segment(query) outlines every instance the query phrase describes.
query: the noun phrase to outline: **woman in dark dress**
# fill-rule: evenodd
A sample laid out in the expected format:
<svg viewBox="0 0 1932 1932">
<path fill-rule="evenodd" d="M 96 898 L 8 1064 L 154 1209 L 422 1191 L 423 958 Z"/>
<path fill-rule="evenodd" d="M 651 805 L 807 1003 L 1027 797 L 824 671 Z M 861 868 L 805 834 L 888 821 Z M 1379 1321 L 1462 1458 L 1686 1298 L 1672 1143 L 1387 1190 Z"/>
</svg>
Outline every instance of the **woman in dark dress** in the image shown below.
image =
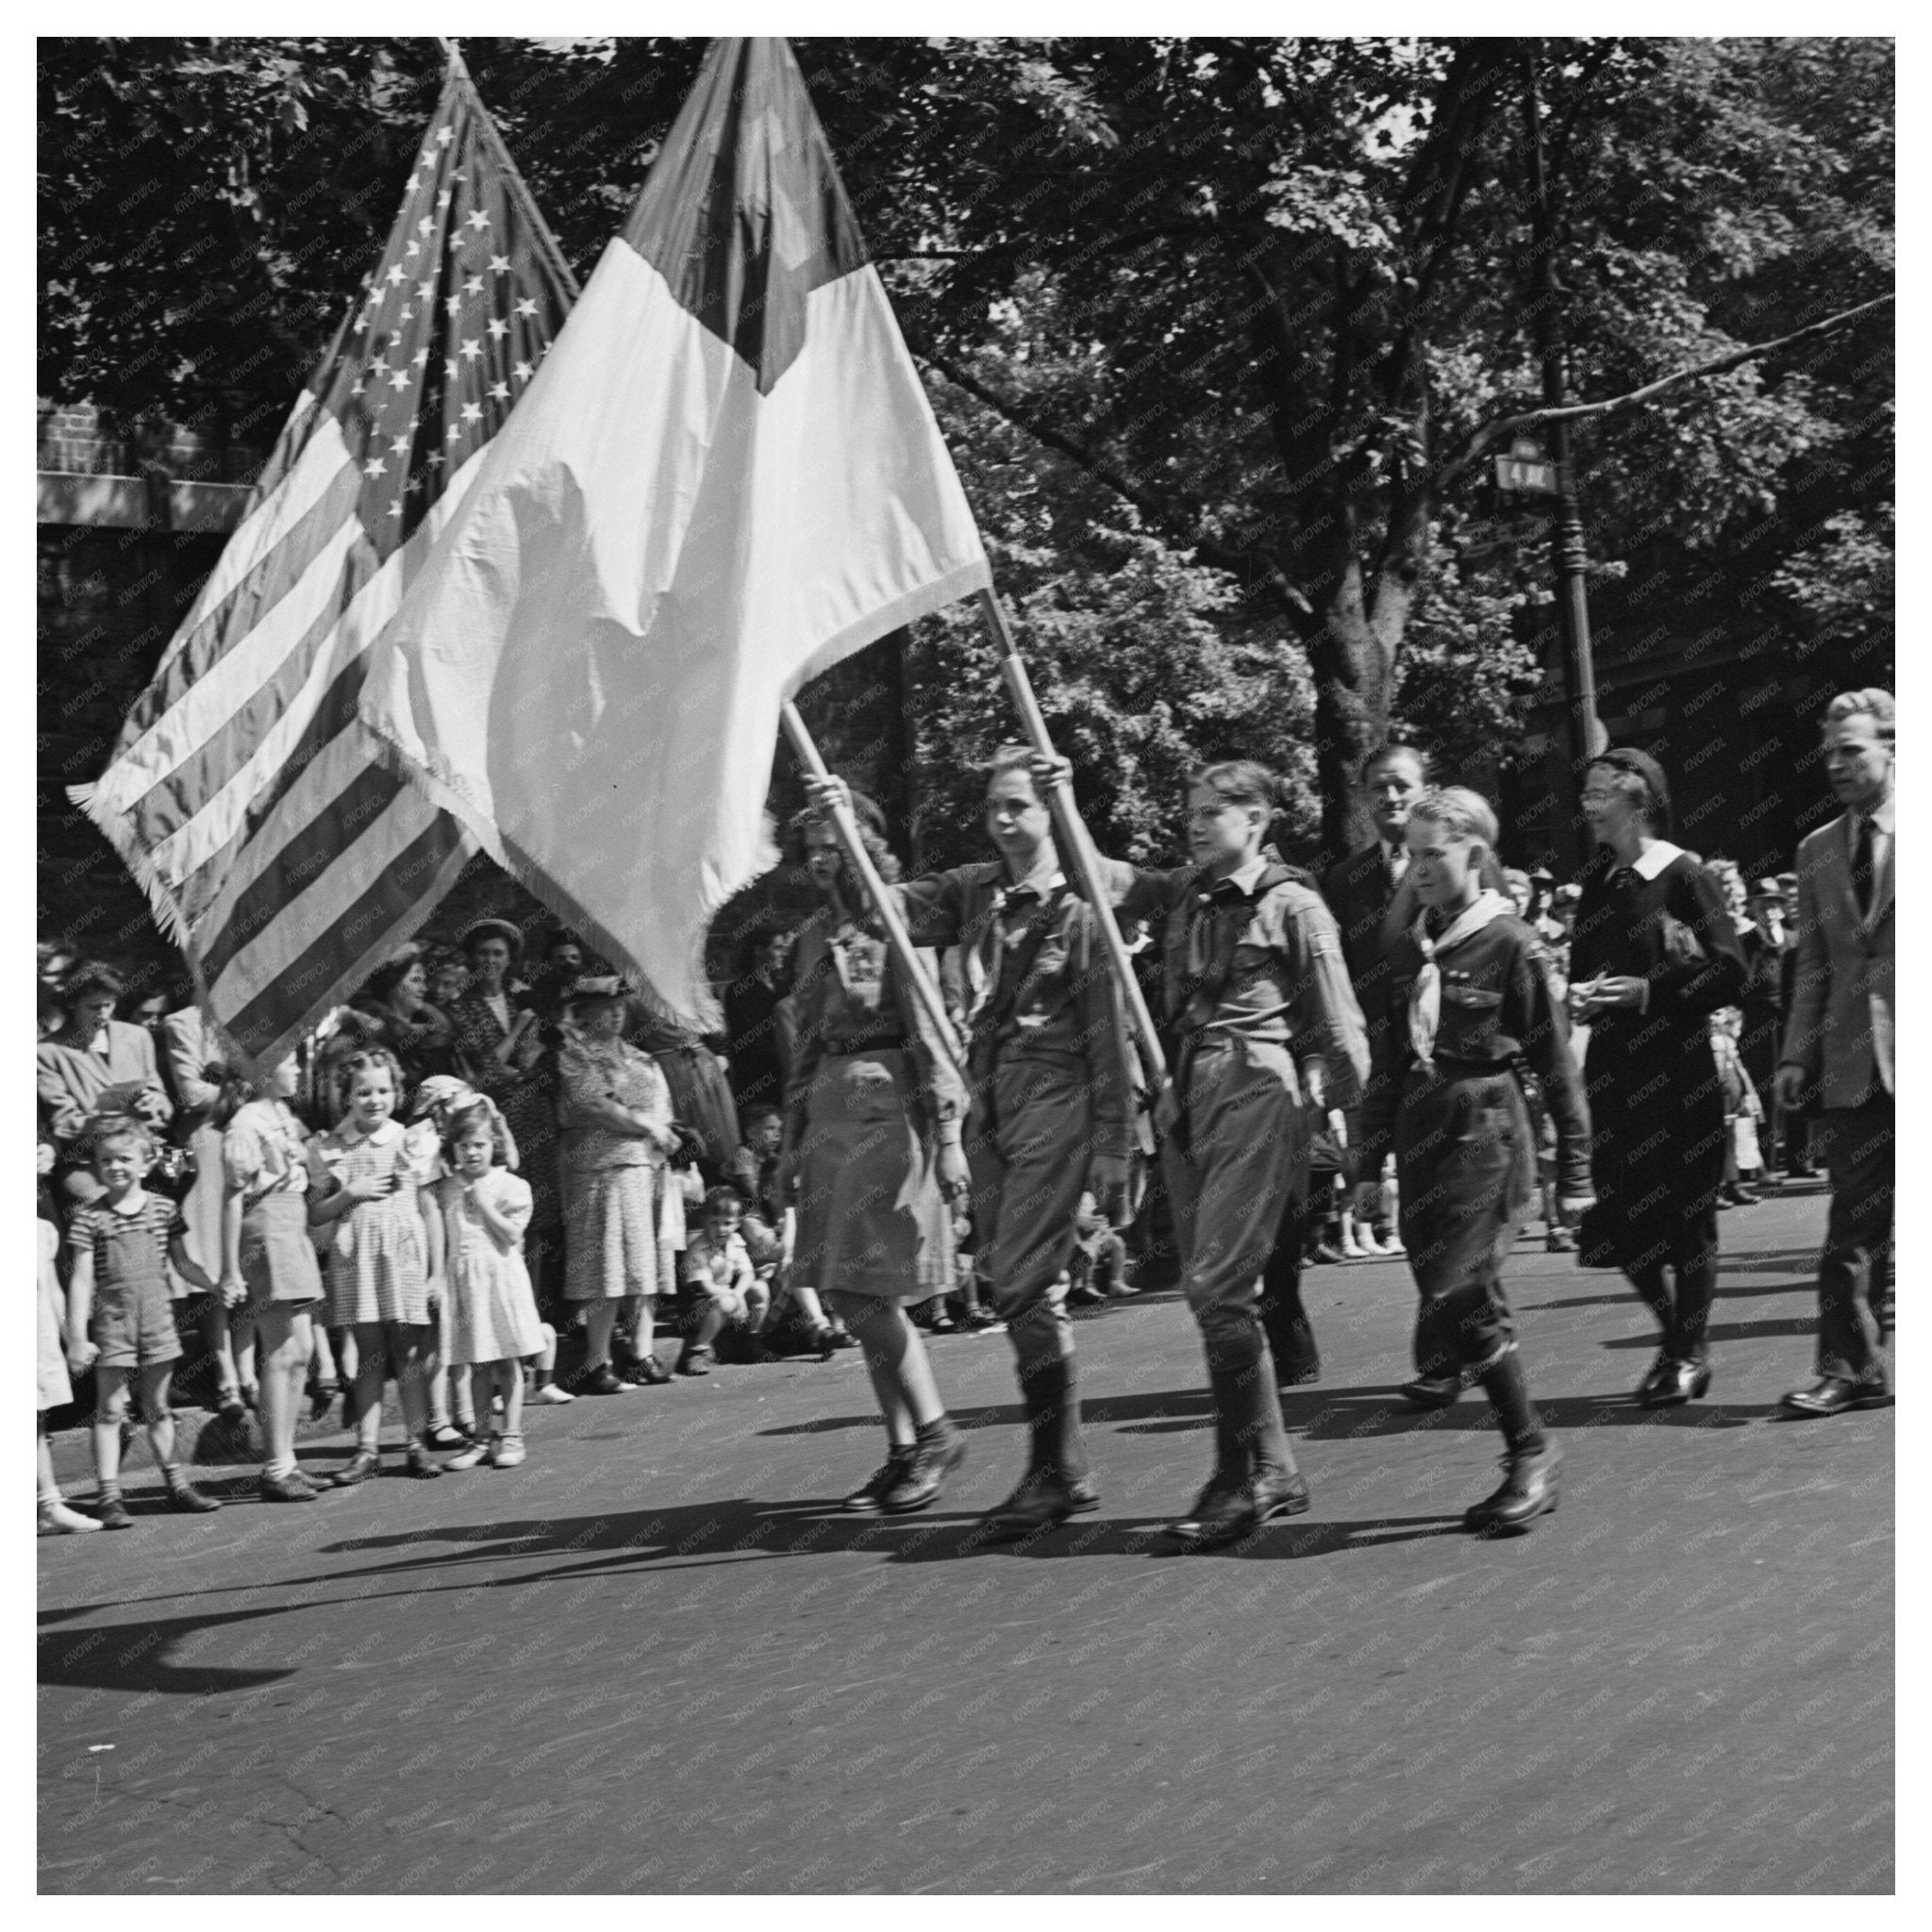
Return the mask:
<svg viewBox="0 0 1932 1932">
<path fill-rule="evenodd" d="M 1584 1216 L 1578 1261 L 1585 1267 L 1622 1269 L 1655 1315 L 1662 1331 L 1660 1354 L 1635 1393 L 1646 1407 L 1678 1406 L 1706 1392 L 1711 1380 L 1706 1332 L 1718 1268 L 1718 1193 L 1724 1177 L 1727 1135 L 1723 1091 L 1708 1043 L 1708 1015 L 1740 1000 L 1747 975 L 1736 931 L 1714 878 L 1665 836 L 1671 824 L 1667 782 L 1657 762 L 1640 751 L 1614 750 L 1591 763 L 1582 808 L 1600 848 L 1585 870 L 1572 944 L 1571 996 L 1575 1019 L 1592 1028 L 1586 1065 L 1597 1206 Z"/>
<path fill-rule="evenodd" d="M 458 1074 L 496 1103 L 518 1149 L 519 1174 L 531 1189 L 534 1208 L 525 1236 L 525 1259 L 540 1307 L 554 1301 L 560 1278 L 562 1208 L 558 1175 L 554 1058 L 541 1038 L 542 1017 L 530 995 L 509 991 L 509 976 L 524 948 L 522 931 L 508 920 L 486 918 L 469 926 L 460 939 L 472 979 L 464 994 L 450 1009 L 453 1056 Z"/>
</svg>

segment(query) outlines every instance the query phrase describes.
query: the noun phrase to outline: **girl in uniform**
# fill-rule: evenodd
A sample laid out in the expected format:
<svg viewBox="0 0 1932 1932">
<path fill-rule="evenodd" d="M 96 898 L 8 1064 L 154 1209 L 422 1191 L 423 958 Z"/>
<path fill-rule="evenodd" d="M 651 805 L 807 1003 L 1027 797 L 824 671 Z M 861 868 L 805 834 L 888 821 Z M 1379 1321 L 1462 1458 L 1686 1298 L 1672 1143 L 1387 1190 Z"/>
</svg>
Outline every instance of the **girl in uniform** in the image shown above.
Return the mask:
<svg viewBox="0 0 1932 1932">
<path fill-rule="evenodd" d="M 1517 1532 L 1557 1506 L 1560 1453 L 1531 1404 L 1499 1274 L 1536 1190 L 1536 1141 L 1521 1079 L 1524 1065 L 1537 1076 L 1558 1138 L 1559 1197 L 1566 1211 L 1589 1205 L 1590 1122 L 1560 1006 L 1550 986 L 1546 948 L 1504 896 L 1481 885 L 1482 865 L 1498 840 L 1496 821 L 1487 803 L 1470 790 L 1450 788 L 1426 791 L 1411 808 L 1405 840 L 1422 913 L 1391 949 L 1385 1014 L 1355 1160 L 1362 1212 L 1369 1210 L 1385 1155 L 1393 1147 L 1399 1181 L 1402 1240 L 1422 1298 L 1414 1343 L 1418 1376 L 1403 1392 L 1421 1407 L 1447 1407 L 1467 1381 L 1479 1381 L 1489 1395 L 1506 1443 L 1504 1484 L 1465 1514 L 1466 1526 L 1482 1533 Z"/>
<path fill-rule="evenodd" d="M 851 1510 L 902 1513 L 928 1507 L 966 1454 L 964 1439 L 944 1409 L 923 1343 L 905 1308 L 953 1287 L 955 1250 L 947 1195 L 962 1196 L 969 1183 L 961 1139 L 966 1098 L 919 999 L 873 929 L 830 823 L 816 819 L 806 826 L 807 861 L 824 904 L 800 931 L 795 956 L 797 1041 L 790 1072 L 779 1192 L 795 1186 L 798 1208 L 793 1275 L 819 1291 L 860 1343 L 887 1429 L 888 1459 L 845 1503 Z M 853 808 L 874 860 L 887 858 L 881 816 L 869 799 L 853 797 Z"/>
</svg>

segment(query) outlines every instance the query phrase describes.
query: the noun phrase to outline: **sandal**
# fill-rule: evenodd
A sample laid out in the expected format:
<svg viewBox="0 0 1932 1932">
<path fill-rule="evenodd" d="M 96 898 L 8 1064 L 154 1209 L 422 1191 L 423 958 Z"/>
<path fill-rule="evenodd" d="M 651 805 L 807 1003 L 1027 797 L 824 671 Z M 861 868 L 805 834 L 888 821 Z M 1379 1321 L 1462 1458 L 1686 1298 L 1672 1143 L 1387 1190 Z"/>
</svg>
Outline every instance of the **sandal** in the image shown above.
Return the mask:
<svg viewBox="0 0 1932 1932">
<path fill-rule="evenodd" d="M 446 1422 L 434 1425 L 425 1431 L 423 1440 L 424 1445 L 432 1450 L 442 1452 L 464 1449 L 471 1444 L 473 1438 L 461 1429 Z"/>
</svg>

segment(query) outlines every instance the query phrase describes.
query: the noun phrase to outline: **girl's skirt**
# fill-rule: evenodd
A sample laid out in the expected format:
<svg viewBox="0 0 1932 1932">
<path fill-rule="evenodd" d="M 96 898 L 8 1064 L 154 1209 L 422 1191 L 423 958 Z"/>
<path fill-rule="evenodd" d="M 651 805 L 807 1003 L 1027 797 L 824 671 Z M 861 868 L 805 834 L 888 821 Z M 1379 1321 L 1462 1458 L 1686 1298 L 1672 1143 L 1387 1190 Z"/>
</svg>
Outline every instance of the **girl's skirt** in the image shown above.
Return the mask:
<svg viewBox="0 0 1932 1932">
<path fill-rule="evenodd" d="M 542 1329 L 525 1263 L 519 1253 L 484 1252 L 481 1244 L 458 1257 L 452 1267 L 446 1357 L 453 1366 L 519 1359 L 539 1354 L 543 1346 Z"/>
<path fill-rule="evenodd" d="M 918 1302 L 954 1287 L 955 1249 L 950 1212 L 938 1184 L 935 1145 L 922 1130 L 923 1113 L 911 1059 L 904 1049 L 889 1048 L 825 1057 L 816 1071 L 808 1097 L 807 1131 L 800 1152 L 798 1224 L 793 1263 L 796 1279 L 826 1291 Z"/>
<path fill-rule="evenodd" d="M 395 1195 L 359 1205 L 337 1221 L 327 1252 L 326 1278 L 330 1325 L 385 1323 L 425 1325 L 431 1320 L 426 1283 L 426 1235 L 413 1187 Z"/>
</svg>

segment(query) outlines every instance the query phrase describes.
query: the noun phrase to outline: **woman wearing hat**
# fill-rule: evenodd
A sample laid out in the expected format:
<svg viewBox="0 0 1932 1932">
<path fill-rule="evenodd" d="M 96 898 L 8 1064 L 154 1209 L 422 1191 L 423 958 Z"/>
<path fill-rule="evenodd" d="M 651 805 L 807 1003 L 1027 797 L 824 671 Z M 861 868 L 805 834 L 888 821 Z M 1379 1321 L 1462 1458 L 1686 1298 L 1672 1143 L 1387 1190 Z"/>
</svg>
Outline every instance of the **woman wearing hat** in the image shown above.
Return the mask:
<svg viewBox="0 0 1932 1932">
<path fill-rule="evenodd" d="M 1662 1332 L 1660 1354 L 1635 1393 L 1646 1407 L 1676 1406 L 1705 1393 L 1711 1382 L 1706 1331 L 1718 1267 L 1718 1196 L 1725 1167 L 1724 1104 L 1708 1046 L 1708 1015 L 1740 999 L 1746 972 L 1734 925 L 1711 874 L 1667 838 L 1671 824 L 1668 784 L 1655 758 L 1635 750 L 1613 750 L 1592 761 L 1586 774 L 1582 810 L 1600 848 L 1585 869 L 1574 924 L 1570 972 L 1573 1010 L 1591 1030 L 1588 1065 L 1597 1206 L 1585 1215 L 1579 1246 L 1582 1266 L 1622 1269 L 1654 1314 Z"/>
<path fill-rule="evenodd" d="M 944 1409 L 925 1352 L 906 1307 L 953 1288 L 955 1254 L 946 1193 L 962 1198 L 970 1182 L 961 1142 L 966 1095 L 945 1054 L 936 1050 L 923 1005 L 874 932 L 830 822 L 814 817 L 806 827 L 807 862 L 824 904 L 798 934 L 794 985 L 798 1037 L 790 1071 L 779 1193 L 796 1182 L 798 1217 L 793 1275 L 825 1297 L 860 1343 L 888 1431 L 886 1464 L 844 1501 L 850 1509 L 901 1513 L 927 1507 L 965 1454 L 964 1439 Z M 874 860 L 889 858 L 879 812 L 872 801 L 855 793 L 850 801 Z"/>
<path fill-rule="evenodd" d="M 562 1251 L 562 1204 L 558 1182 L 554 1058 L 541 1039 L 542 1016 L 531 995 L 510 988 L 510 975 L 521 959 L 524 944 L 522 931 L 508 920 L 485 917 L 465 929 L 460 941 L 471 976 L 467 990 L 449 1010 L 455 1059 L 461 1076 L 500 1108 L 520 1153 L 519 1174 L 532 1190 L 533 1208 L 525 1241 L 525 1259 L 540 1308 L 553 1303 Z"/>
<path fill-rule="evenodd" d="M 559 1157 L 567 1242 L 565 1297 L 587 1310 L 588 1345 L 582 1393 L 612 1394 L 631 1387 L 618 1376 L 610 1360 L 611 1340 L 620 1311 L 636 1310 L 634 1343 L 642 1379 L 656 1384 L 669 1379 L 653 1353 L 653 1296 L 675 1291 L 675 1281 L 664 1279 L 658 1227 L 670 1174 L 666 1159 L 675 1144 L 668 1086 L 656 1062 L 623 1039 L 632 990 L 616 975 L 580 975 L 568 991 L 571 1029 L 558 1058 Z"/>
</svg>

